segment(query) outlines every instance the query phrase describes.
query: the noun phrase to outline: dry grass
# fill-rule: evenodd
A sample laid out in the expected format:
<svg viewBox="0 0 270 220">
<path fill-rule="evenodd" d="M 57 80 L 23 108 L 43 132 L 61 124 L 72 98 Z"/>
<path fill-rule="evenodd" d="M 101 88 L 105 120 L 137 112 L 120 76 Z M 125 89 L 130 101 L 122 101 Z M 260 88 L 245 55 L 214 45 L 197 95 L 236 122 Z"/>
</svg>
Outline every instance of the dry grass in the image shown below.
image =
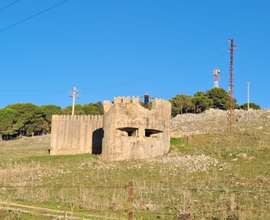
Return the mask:
<svg viewBox="0 0 270 220">
<path fill-rule="evenodd" d="M 262 122 L 263 129 L 247 129 L 231 133 L 224 132 L 220 133 L 211 133 L 172 140 L 171 153 L 163 157 L 169 157 L 173 155 L 192 155 L 203 154 L 211 156 L 219 161 L 218 166 L 210 166 L 205 172 L 191 172 L 182 167 L 177 167 L 172 163 L 162 163 L 157 160 L 145 160 L 112 162 L 102 161 L 92 155 L 60 156 L 48 156 L 49 136 L 43 136 L 0 143 L 0 200 L 5 201 L 72 212 L 77 216 L 97 215 L 105 217 L 93 217 L 93 219 L 111 219 L 104 216 L 126 220 L 128 209 L 133 208 L 136 219 L 270 219 L 270 146 L 270 135 L 269 121 Z M 0 219 L 38 219 L 53 219 L 31 210 L 31 214 L 17 212 L 13 210 L 0 210 Z M 128 189 L 124 188 L 130 180 L 134 182 L 134 204 L 131 208 L 128 202 Z M 238 153 L 247 153 L 247 158 L 235 159 Z"/>
</svg>

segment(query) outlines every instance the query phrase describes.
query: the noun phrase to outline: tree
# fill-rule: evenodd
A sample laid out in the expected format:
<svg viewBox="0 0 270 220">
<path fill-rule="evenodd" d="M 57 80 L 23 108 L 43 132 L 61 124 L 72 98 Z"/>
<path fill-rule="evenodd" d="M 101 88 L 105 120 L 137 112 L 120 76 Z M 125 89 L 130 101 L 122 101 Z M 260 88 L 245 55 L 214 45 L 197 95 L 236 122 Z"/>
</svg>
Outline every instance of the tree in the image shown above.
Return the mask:
<svg viewBox="0 0 270 220">
<path fill-rule="evenodd" d="M 61 115 L 71 115 L 72 113 L 72 111 L 67 107 L 61 110 Z"/>
<path fill-rule="evenodd" d="M 93 104 L 97 111 L 99 115 L 103 115 L 104 114 L 104 110 L 102 102 L 99 101 Z"/>
<path fill-rule="evenodd" d="M 199 91 L 195 93 L 194 92 L 194 97 L 202 97 L 206 96 L 205 92 Z"/>
<path fill-rule="evenodd" d="M 98 115 L 99 113 L 95 107 L 95 106 L 88 104 L 86 104 L 82 106 L 82 108 L 85 114 L 88 115 Z"/>
<path fill-rule="evenodd" d="M 20 133 L 23 133 L 29 135 L 33 135 L 39 133 L 44 132 L 49 129 L 48 127 L 49 123 L 45 120 L 45 116 L 43 111 L 41 107 L 31 103 L 19 103 L 15 104 L 9 105 L 5 108 L 10 108 L 16 110 L 18 113 L 18 120 L 16 124 L 16 128 L 18 129 Z"/>
<path fill-rule="evenodd" d="M 200 112 L 204 111 L 208 109 L 212 106 L 213 102 L 212 99 L 209 99 L 204 92 L 199 91 L 193 95 L 195 96 L 193 97 L 192 98 L 192 102 L 194 105 L 194 109 L 196 112 Z"/>
<path fill-rule="evenodd" d="M 249 107 L 250 109 L 259 110 L 261 109 L 260 105 L 253 103 L 249 103 Z M 244 103 L 244 104 L 240 106 L 241 109 L 246 110 L 248 109 L 248 103 Z"/>
<path fill-rule="evenodd" d="M 182 114 L 184 112 L 182 111 L 187 112 L 192 106 L 192 101 L 191 96 L 186 95 L 182 94 L 178 94 L 170 100 L 169 101 L 171 102 L 172 106 L 172 115 L 174 116 L 180 113 Z"/>
<path fill-rule="evenodd" d="M 99 101 L 95 103 L 91 102 L 88 104 L 86 104 L 82 106 L 82 110 L 84 111 L 86 115 L 103 115 L 104 113 L 103 104 Z"/>
<path fill-rule="evenodd" d="M 83 109 L 83 106 L 80 104 L 76 104 L 74 107 L 74 115 L 85 115 L 85 113 Z M 62 110 L 62 114 L 65 115 L 71 115 L 72 113 L 72 106 L 67 106 L 66 108 Z"/>
<path fill-rule="evenodd" d="M 240 105 L 236 103 L 234 105 L 234 109 L 240 109 Z"/>
<path fill-rule="evenodd" d="M 207 90 L 206 92 L 206 96 L 210 99 L 212 100 L 213 104 L 214 107 L 218 109 L 226 109 L 228 108 L 228 104 L 229 94 L 222 88 L 212 88 L 211 90 Z"/>
<path fill-rule="evenodd" d="M 59 115 L 61 114 L 61 110 L 62 110 L 60 106 L 55 106 L 57 105 L 48 104 L 50 105 L 42 105 L 41 107 L 45 115 L 45 118 L 50 124 L 52 120 L 52 115 L 54 114 Z"/>
<path fill-rule="evenodd" d="M 18 113 L 16 110 L 8 108 L 3 108 L 5 109 L 0 109 L 0 141 L 2 141 L 2 136 L 5 135 L 13 135 L 17 133 L 17 129 L 16 126 L 13 126 L 16 124 Z"/>
</svg>

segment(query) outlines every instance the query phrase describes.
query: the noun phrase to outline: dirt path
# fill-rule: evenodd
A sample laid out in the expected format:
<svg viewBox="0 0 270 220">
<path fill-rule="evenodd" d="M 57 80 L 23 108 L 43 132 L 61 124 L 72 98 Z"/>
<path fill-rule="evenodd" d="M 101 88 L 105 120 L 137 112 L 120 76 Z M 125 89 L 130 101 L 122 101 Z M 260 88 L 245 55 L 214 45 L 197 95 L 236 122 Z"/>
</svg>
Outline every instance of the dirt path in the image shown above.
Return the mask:
<svg viewBox="0 0 270 220">
<path fill-rule="evenodd" d="M 92 218 L 91 219 L 79 217 L 74 217 L 78 214 L 77 213 L 65 211 L 58 210 L 45 208 L 33 206 L 23 205 L 15 203 L 0 201 L 0 209 L 9 210 L 25 213 L 33 214 L 33 211 L 33 210 L 49 212 L 54 213 L 54 214 L 47 213 L 43 213 L 41 212 L 37 214 L 41 215 L 54 217 L 54 220 L 63 219 L 67 220 L 70 219 L 91 220 Z M 92 217 L 100 218 L 105 219 L 119 219 L 121 218 L 117 218 L 101 216 L 87 214 L 87 216 Z M 28 209 L 32 210 L 32 211 L 26 210 Z M 16 207 L 21 207 L 19 208 L 14 208 Z M 57 216 L 56 213 L 59 213 Z"/>
</svg>

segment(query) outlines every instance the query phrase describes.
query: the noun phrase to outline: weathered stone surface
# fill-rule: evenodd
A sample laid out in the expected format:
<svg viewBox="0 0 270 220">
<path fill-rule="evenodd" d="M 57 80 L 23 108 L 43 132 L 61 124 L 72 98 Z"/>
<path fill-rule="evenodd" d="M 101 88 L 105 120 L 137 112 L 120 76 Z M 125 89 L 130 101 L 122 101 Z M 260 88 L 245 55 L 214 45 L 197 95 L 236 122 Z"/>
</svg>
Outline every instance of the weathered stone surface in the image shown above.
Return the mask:
<svg viewBox="0 0 270 220">
<path fill-rule="evenodd" d="M 130 98 L 120 97 L 114 99 L 114 103 L 110 109 L 106 109 L 104 113 L 104 135 L 102 149 L 102 158 L 108 160 L 116 160 L 131 159 L 146 158 L 164 154 L 168 152 L 170 144 L 170 133 L 171 105 L 169 101 L 158 99 L 153 99 L 152 109 L 150 110 L 141 106 L 139 102 L 139 97 L 135 98 L 130 103 Z"/>
<path fill-rule="evenodd" d="M 82 154 L 89 153 L 89 154 L 101 152 L 102 139 L 103 135 L 103 116 L 79 116 L 53 115 L 52 120 L 51 138 L 51 142 L 50 155 L 63 155 Z"/>
</svg>

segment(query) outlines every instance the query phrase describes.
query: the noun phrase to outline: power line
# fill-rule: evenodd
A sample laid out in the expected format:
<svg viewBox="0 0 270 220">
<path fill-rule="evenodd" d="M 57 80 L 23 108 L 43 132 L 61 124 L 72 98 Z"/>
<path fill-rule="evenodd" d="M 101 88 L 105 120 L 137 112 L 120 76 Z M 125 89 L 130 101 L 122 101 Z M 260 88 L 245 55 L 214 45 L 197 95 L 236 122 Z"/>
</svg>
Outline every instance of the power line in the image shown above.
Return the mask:
<svg viewBox="0 0 270 220">
<path fill-rule="evenodd" d="M 0 9 L 0 12 L 15 4 L 19 2 L 21 0 L 18 0 Z"/>
<path fill-rule="evenodd" d="M 199 64 L 222 56 L 227 55 L 227 53 L 223 53 L 223 54 L 210 58 L 201 61 L 195 62 L 197 63 L 188 64 L 188 65 L 173 69 L 172 70 L 164 71 L 160 73 L 154 73 L 159 71 L 157 71 L 153 72 L 144 76 L 136 77 L 132 79 L 126 80 L 128 81 L 124 81 L 114 84 L 113 84 L 106 86 L 94 89 L 90 89 L 93 90 L 99 90 L 110 87 L 115 87 L 123 84 L 127 84 L 142 80 L 143 79 L 150 78 L 156 76 L 161 75 L 172 72 L 177 70 L 182 69 Z"/>
<path fill-rule="evenodd" d="M 9 29 L 24 22 L 33 18 L 52 9 L 58 6 L 59 6 L 64 3 L 68 1 L 69 0 L 64 0 L 66 1 L 63 1 L 59 3 L 44 10 L 25 19 L 22 20 L 7 27 L 0 30 L 0 33 L 7 30 L 8 29 Z"/>
</svg>

